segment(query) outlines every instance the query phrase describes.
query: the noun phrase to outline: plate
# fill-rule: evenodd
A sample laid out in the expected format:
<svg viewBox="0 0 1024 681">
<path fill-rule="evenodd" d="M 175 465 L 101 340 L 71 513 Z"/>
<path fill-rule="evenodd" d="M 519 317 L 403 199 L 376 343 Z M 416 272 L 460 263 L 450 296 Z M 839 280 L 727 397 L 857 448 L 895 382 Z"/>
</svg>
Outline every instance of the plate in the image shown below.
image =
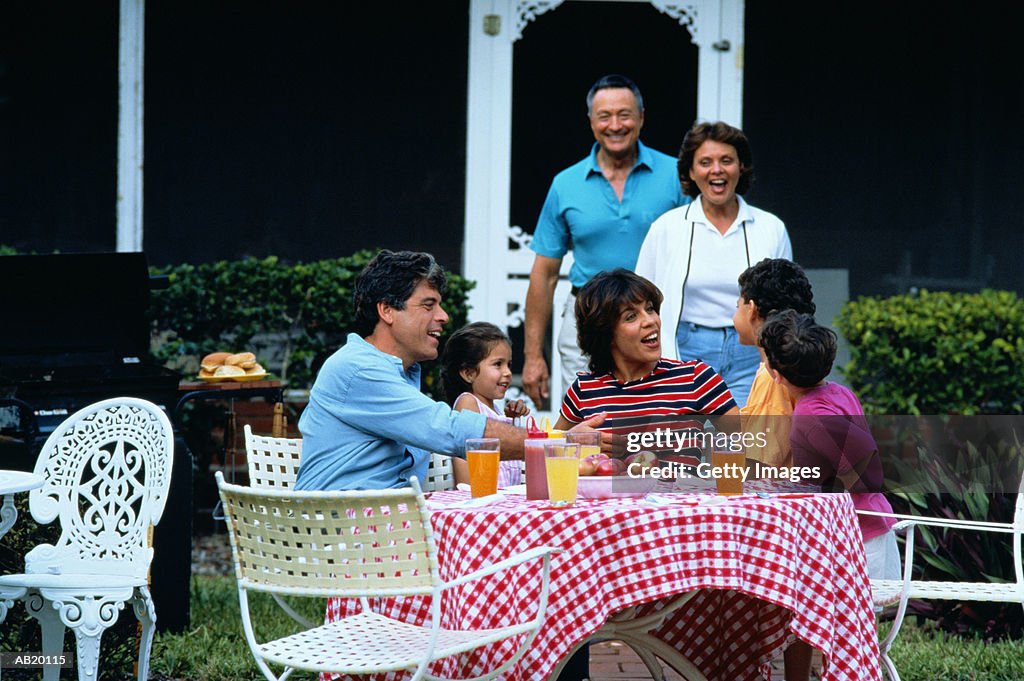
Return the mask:
<svg viewBox="0 0 1024 681">
<path fill-rule="evenodd" d="M 259 374 L 232 376 L 196 376 L 201 381 L 210 383 L 227 382 L 247 382 L 265 379 L 269 375 L 265 372 Z"/>
<path fill-rule="evenodd" d="M 634 477 L 627 475 L 618 476 L 578 476 L 578 496 L 583 499 L 601 499 L 621 497 L 641 497 L 652 491 L 656 487 L 658 480 L 652 477 Z"/>
</svg>

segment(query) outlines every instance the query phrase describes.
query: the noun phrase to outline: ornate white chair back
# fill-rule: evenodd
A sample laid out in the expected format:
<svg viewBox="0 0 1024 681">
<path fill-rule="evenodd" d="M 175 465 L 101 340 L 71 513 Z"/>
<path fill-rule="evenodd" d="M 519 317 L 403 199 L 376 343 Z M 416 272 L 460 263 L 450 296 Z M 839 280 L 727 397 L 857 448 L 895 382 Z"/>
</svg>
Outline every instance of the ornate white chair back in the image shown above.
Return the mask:
<svg viewBox="0 0 1024 681">
<path fill-rule="evenodd" d="M 26 555 L 26 573 L 76 573 L 118 575 L 146 578 L 154 550 L 147 543 L 148 528 L 159 523 L 169 490 L 173 460 L 173 432 L 169 419 L 158 406 L 144 400 L 133 398 L 115 398 L 98 402 L 73 414 L 49 436 L 37 460 L 35 472 L 45 478 L 44 486 L 30 493 L 29 505 L 32 516 L 38 523 L 48 523 L 59 517 L 61 534 L 55 545 L 40 544 Z"/>
</svg>

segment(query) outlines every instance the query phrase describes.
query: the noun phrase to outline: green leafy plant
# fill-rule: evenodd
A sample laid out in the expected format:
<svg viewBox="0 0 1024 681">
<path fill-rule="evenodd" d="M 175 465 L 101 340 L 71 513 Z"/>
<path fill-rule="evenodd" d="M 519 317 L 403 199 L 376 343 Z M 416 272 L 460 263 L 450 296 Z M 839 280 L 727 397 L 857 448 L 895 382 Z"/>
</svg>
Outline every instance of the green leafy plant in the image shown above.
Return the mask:
<svg viewBox="0 0 1024 681">
<path fill-rule="evenodd" d="M 324 360 L 342 345 L 353 321 L 352 287 L 356 278 L 375 253 L 363 250 L 346 257 L 307 263 L 286 264 L 275 257 L 151 268 L 154 274 L 167 275 L 168 288 L 154 292 L 151 307 L 153 352 L 157 359 L 188 374 L 197 372 L 199 360 L 208 352 L 252 350 L 269 371 L 276 373 L 291 388 L 308 389 Z M 446 335 L 457 329 L 467 321 L 467 294 L 474 284 L 450 272 L 444 306 L 451 317 Z M 439 367 L 425 366 L 424 390 L 440 400 Z"/>
<path fill-rule="evenodd" d="M 836 325 L 849 344 L 851 359 L 842 370 L 852 389 L 859 395 L 868 414 L 975 414 L 979 413 L 1024 414 L 1021 380 L 1024 375 L 1024 301 L 1013 292 L 988 290 L 977 293 L 924 292 L 888 297 L 864 297 L 844 304 Z"/>
<path fill-rule="evenodd" d="M 956 448 L 954 452 L 938 451 L 927 446 L 919 446 L 914 460 L 899 459 L 888 462 L 894 474 L 887 483 L 893 491 L 887 495 L 897 513 L 950 519 L 1008 523 L 1013 520 L 1024 451 L 1019 440 L 1010 441 L 987 437 L 978 438 L 963 437 L 965 429 L 972 429 L 977 420 L 970 417 L 944 417 L 950 436 L 944 440 Z M 1010 534 L 941 528 L 917 527 L 915 579 L 968 582 L 1013 582 L 1015 559 Z M 1019 603 L 956 602 L 952 601 L 921 601 L 911 603 L 910 612 L 934 621 L 937 627 L 951 633 L 976 635 L 988 639 L 1020 638 L 1024 632 L 1024 616 Z"/>
</svg>

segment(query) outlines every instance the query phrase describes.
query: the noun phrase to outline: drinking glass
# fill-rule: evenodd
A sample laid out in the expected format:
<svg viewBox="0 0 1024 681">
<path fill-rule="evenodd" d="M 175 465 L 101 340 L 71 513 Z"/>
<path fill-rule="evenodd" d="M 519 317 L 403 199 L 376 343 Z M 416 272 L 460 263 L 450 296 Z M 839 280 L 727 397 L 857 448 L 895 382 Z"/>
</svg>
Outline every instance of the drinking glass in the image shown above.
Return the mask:
<svg viewBox="0 0 1024 681">
<path fill-rule="evenodd" d="M 582 459 L 595 454 L 599 454 L 601 450 L 601 432 L 589 431 L 587 432 L 567 432 L 565 438 L 566 442 L 580 444 L 580 450 L 579 456 Z"/>
<path fill-rule="evenodd" d="M 549 499 L 552 506 L 562 508 L 572 506 L 576 500 L 578 483 L 579 451 L 581 445 L 574 443 L 549 443 L 544 446 L 547 482 Z"/>
<path fill-rule="evenodd" d="M 496 438 L 472 438 L 466 440 L 466 457 L 469 473 L 471 492 L 471 497 L 482 497 L 497 493 L 497 482 L 500 457 L 500 440 Z"/>
<path fill-rule="evenodd" d="M 738 495 L 743 493 L 743 470 L 746 466 L 745 451 L 741 449 L 736 451 L 715 449 L 712 453 L 712 472 L 715 478 L 717 493 L 724 496 Z"/>
</svg>

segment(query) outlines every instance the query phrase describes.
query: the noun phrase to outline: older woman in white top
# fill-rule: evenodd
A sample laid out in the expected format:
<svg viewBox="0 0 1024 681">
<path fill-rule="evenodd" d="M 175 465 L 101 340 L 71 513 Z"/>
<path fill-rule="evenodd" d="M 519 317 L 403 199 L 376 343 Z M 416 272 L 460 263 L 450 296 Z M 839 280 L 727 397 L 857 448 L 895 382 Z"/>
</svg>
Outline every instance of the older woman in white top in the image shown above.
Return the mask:
<svg viewBox="0 0 1024 681">
<path fill-rule="evenodd" d="M 753 161 L 749 142 L 742 131 L 723 122 L 697 123 L 685 136 L 677 165 L 683 192 L 696 199 L 690 204 L 668 211 L 653 223 L 642 246 L 635 271 L 655 283 L 666 297 L 661 309 L 663 352 L 667 357 L 685 360 L 698 359 L 710 365 L 723 377 L 739 406 L 745 404 L 760 358 L 756 347 L 739 345 L 732 319 L 739 295 L 738 275 L 764 258 L 792 258 L 792 247 L 784 224 L 776 216 L 747 204 L 741 196 L 749 189 L 753 179 Z"/>
</svg>

